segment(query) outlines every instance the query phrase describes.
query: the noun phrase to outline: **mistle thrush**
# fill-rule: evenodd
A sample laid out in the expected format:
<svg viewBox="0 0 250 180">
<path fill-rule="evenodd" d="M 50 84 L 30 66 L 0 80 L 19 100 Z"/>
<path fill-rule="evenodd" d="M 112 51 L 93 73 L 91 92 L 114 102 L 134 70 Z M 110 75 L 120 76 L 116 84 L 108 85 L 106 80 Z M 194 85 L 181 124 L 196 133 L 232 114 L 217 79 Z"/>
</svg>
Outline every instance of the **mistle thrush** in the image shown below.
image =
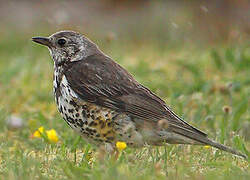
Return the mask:
<svg viewBox="0 0 250 180">
<path fill-rule="evenodd" d="M 49 37 L 35 37 L 31 39 L 35 42 L 47 46 L 54 61 L 54 79 L 53 84 L 56 104 L 60 112 L 67 124 L 77 132 L 85 139 L 97 145 L 103 144 L 112 149 L 117 141 L 121 141 L 126 142 L 128 146 L 135 147 L 141 147 L 147 144 L 161 146 L 165 143 L 182 144 L 209 145 L 245 158 L 245 155 L 231 148 L 218 143 L 208 138 L 207 134 L 190 125 L 179 117 L 168 107 L 164 101 L 144 86 L 135 80 L 131 74 L 105 54 L 90 40 L 81 34 L 71 31 L 62 31 L 54 34 Z"/>
</svg>

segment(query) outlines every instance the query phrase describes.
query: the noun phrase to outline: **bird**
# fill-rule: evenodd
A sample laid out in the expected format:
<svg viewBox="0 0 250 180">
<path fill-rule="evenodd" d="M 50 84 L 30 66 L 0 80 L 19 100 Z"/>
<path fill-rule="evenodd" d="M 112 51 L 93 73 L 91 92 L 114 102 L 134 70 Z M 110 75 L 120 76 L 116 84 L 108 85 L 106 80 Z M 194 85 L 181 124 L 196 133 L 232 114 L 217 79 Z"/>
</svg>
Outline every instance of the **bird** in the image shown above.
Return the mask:
<svg viewBox="0 0 250 180">
<path fill-rule="evenodd" d="M 70 127 L 89 143 L 99 146 L 104 145 L 108 152 L 114 151 L 116 142 L 125 142 L 128 146 L 137 148 L 149 145 L 154 146 L 164 146 L 166 143 L 173 144 L 208 145 L 233 154 L 240 157 L 247 158 L 246 155 L 230 147 L 226 146 L 208 138 L 207 134 L 183 120 L 159 97 L 149 89 L 138 82 L 127 70 L 101 51 L 97 45 L 85 36 L 77 32 L 65 30 L 54 33 L 48 37 L 33 37 L 31 41 L 48 47 L 49 51 L 54 63 L 53 91 L 58 109 L 63 118 Z"/>
</svg>

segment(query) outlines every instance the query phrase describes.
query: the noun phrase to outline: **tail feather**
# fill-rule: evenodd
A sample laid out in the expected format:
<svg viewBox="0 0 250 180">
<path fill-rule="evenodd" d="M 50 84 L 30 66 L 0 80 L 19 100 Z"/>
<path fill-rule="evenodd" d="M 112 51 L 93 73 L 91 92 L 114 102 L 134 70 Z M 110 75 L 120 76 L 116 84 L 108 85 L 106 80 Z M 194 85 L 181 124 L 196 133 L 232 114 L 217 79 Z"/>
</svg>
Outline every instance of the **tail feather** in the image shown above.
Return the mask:
<svg viewBox="0 0 250 180">
<path fill-rule="evenodd" d="M 216 148 L 233 154 L 244 158 L 246 159 L 248 158 L 247 155 L 244 154 L 235 150 L 232 148 L 221 144 L 209 139 L 208 137 L 203 134 L 199 134 L 196 132 L 192 131 L 189 129 L 172 124 L 169 126 L 169 130 L 177 134 L 185 137 L 186 138 L 191 139 L 198 144 L 209 145 Z"/>
</svg>

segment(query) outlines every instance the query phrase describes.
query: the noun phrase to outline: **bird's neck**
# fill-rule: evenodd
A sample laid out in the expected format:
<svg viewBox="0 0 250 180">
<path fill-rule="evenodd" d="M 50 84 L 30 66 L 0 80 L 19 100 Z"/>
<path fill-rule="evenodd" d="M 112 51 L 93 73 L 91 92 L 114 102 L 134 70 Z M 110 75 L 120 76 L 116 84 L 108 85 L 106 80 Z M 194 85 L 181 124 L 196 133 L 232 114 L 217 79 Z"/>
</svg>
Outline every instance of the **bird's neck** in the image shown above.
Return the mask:
<svg viewBox="0 0 250 180">
<path fill-rule="evenodd" d="M 63 74 L 63 67 L 59 67 L 55 65 L 57 64 L 54 64 L 54 69 L 53 84 L 53 89 L 55 97 L 56 103 L 58 103 L 58 98 L 60 95 L 61 94 L 61 90 L 60 85 L 62 80 Z"/>
<path fill-rule="evenodd" d="M 58 87 L 60 85 L 63 74 L 64 69 L 63 66 L 57 66 L 54 62 L 54 78 L 53 76 L 54 80 L 54 87 Z"/>
</svg>

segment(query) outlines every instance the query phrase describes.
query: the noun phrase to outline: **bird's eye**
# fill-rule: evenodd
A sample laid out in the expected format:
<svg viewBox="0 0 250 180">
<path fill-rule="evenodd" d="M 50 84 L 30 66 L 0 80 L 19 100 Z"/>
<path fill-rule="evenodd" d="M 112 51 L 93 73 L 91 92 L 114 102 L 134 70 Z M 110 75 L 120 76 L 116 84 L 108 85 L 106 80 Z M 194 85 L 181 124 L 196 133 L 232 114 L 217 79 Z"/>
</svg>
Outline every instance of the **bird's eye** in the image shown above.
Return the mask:
<svg viewBox="0 0 250 180">
<path fill-rule="evenodd" d="M 65 39 L 60 39 L 56 42 L 61 46 L 65 45 L 66 41 Z"/>
</svg>

